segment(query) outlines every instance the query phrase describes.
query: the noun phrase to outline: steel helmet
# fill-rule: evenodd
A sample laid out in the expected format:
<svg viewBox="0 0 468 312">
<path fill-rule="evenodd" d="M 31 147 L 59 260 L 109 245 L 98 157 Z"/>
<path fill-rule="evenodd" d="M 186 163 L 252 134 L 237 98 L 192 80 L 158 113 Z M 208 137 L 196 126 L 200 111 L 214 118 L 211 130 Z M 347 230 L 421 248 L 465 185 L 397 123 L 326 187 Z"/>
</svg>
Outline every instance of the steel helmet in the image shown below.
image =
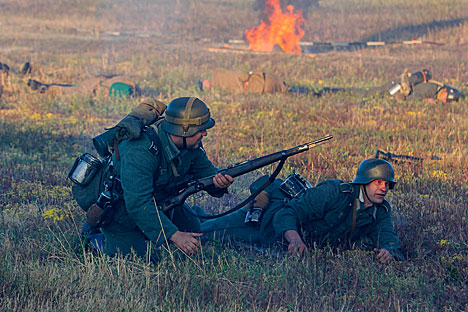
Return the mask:
<svg viewBox="0 0 468 312">
<path fill-rule="evenodd" d="M 447 102 L 458 101 L 460 97 L 461 93 L 460 92 L 457 88 L 449 87 L 448 85 L 448 89 Z"/>
<path fill-rule="evenodd" d="M 387 161 L 382 159 L 374 158 L 370 158 L 372 159 L 367 159 L 361 162 L 357 170 L 356 176 L 352 182 L 354 184 L 367 184 L 375 180 L 381 180 L 390 182 L 389 188 L 392 189 L 396 183 L 394 179 L 394 170 L 392 165 Z"/>
<path fill-rule="evenodd" d="M 195 135 L 198 131 L 209 129 L 215 125 L 215 121 L 210 116 L 210 111 L 204 102 L 197 98 L 193 97 L 181 97 L 175 99 L 170 102 L 166 109 L 165 118 L 162 123 L 162 128 L 167 132 L 174 135 L 184 137 L 189 137 Z"/>
<path fill-rule="evenodd" d="M 458 101 L 460 97 L 460 91 L 457 89 L 450 86 L 444 85 L 437 92 L 436 99 L 444 103 L 455 101 Z"/>
</svg>

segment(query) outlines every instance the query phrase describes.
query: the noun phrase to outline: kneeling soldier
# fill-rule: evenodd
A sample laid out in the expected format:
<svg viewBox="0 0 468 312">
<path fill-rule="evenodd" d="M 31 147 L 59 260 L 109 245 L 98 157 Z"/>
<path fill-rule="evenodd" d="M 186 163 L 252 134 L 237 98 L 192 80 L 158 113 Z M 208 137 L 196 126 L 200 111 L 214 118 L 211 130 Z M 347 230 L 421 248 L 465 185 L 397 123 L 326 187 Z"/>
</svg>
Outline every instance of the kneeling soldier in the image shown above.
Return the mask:
<svg viewBox="0 0 468 312">
<path fill-rule="evenodd" d="M 142 135 L 138 139 L 126 140 L 119 144 L 119 160 L 114 152 L 114 163 L 121 182 L 124 200 L 117 203 L 111 219 L 102 227 L 106 243 L 104 250 L 110 257 L 117 254 L 128 255 L 133 251 L 142 258 L 151 252 L 150 242 L 158 247 L 164 243 L 171 242 L 178 248 L 188 254 L 195 254 L 201 246 L 199 241 L 200 233 L 200 220 L 189 213 L 196 209 L 185 204 L 170 211 L 162 212 L 157 205 L 171 196 L 170 189 L 175 185 L 182 184 L 191 180 L 213 175 L 213 187 L 206 190 L 211 196 L 222 197 L 227 191 L 228 186 L 233 182 L 233 178 L 218 172 L 207 156 L 201 142 L 207 134 L 207 130 L 216 125 L 205 102 L 193 97 L 180 97 L 171 101 L 167 107 L 164 118 L 151 125 L 160 144 L 155 144 L 149 135 Z"/>
</svg>

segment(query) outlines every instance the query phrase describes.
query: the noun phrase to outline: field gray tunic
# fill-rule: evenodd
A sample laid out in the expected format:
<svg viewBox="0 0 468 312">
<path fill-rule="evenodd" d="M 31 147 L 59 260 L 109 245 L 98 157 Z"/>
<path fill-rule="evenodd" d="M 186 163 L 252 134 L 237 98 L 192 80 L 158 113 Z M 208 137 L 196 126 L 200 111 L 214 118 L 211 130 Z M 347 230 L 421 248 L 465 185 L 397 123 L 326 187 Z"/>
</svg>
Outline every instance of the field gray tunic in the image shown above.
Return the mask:
<svg viewBox="0 0 468 312">
<path fill-rule="evenodd" d="M 283 233 L 288 230 L 294 230 L 301 233 L 305 236 L 306 241 L 311 241 L 334 244 L 338 242 L 346 242 L 349 238 L 353 243 L 363 238 L 370 239 L 373 248 L 386 248 L 395 258 L 403 260 L 404 258 L 400 251 L 401 246 L 392 226 L 390 204 L 384 200 L 382 204 L 376 204 L 366 209 L 361 201 L 356 213 L 355 229 L 352 234 L 353 212 L 353 205 L 354 199 L 358 198 L 360 193 L 360 186 L 337 180 L 327 180 L 308 190 L 301 196 L 292 200 L 275 214 L 273 221 L 273 226 L 278 237 L 282 237 Z"/>
<path fill-rule="evenodd" d="M 221 218 L 206 221 L 202 224 L 203 240 L 236 241 L 236 240 L 267 247 L 272 246 L 282 241 L 284 232 L 288 230 L 294 230 L 300 233 L 308 244 L 315 242 L 321 245 L 347 243 L 352 230 L 353 200 L 359 197 L 360 189 L 359 185 L 355 185 L 338 180 L 327 180 L 308 190 L 298 197 L 289 201 L 284 192 L 279 189 L 281 179 L 276 179 L 272 184 L 266 188 L 270 201 L 258 226 L 250 225 L 243 223 L 248 209 L 244 208 Z M 356 214 L 356 225 L 350 242 L 365 240 L 374 248 L 386 248 L 396 259 L 404 260 L 404 256 L 400 251 L 400 244 L 392 225 L 390 204 L 386 200 L 381 204 L 375 204 L 371 207 L 365 209 L 362 202 Z M 251 192 L 255 191 L 265 182 L 268 177 L 264 176 L 251 185 Z"/>
<path fill-rule="evenodd" d="M 119 144 L 120 162 L 114 159 L 116 169 L 120 176 L 125 201 L 118 205 L 111 222 L 103 227 L 103 231 L 106 237 L 106 253 L 113 255 L 119 252 L 124 255 L 130 253 L 132 249 L 140 256 L 145 256 L 148 240 L 159 246 L 171 237 L 177 230 L 191 232 L 201 232 L 199 219 L 189 214 L 181 206 L 166 214 L 157 209 L 154 199 L 159 202 L 169 197 L 168 189 L 177 184 L 185 182 L 193 178 L 197 179 L 218 173 L 218 171 L 208 159 L 204 149 L 200 147 L 194 150 L 179 150 L 159 124 L 156 129 L 163 149 L 155 154 L 151 151 L 152 142 L 146 134 L 135 140 L 126 140 Z M 217 189 L 213 187 L 207 191 L 213 196 L 220 197 L 225 193 L 226 189 Z"/>
</svg>

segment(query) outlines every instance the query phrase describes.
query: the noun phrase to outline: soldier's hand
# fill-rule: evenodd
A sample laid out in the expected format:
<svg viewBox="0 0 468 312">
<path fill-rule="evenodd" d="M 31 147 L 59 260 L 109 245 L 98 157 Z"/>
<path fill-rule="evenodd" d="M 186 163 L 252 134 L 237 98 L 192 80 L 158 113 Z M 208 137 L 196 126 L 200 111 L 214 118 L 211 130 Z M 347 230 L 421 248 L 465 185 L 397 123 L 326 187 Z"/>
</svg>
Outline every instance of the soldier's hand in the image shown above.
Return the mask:
<svg viewBox="0 0 468 312">
<path fill-rule="evenodd" d="M 213 183 L 216 188 L 226 188 L 230 186 L 233 182 L 234 181 L 232 177 L 229 175 L 224 175 L 221 173 L 217 173 L 213 178 Z"/>
<path fill-rule="evenodd" d="M 384 249 L 380 249 L 374 248 L 374 252 L 376 253 L 376 258 L 382 263 L 386 264 L 390 262 L 392 260 L 392 256 L 388 250 Z"/>
<path fill-rule="evenodd" d="M 296 255 L 301 256 L 308 251 L 307 247 L 302 240 L 293 240 L 289 242 L 288 249 L 288 253 L 292 255 Z"/>
<path fill-rule="evenodd" d="M 204 234 L 200 233 L 195 233 L 176 231 L 169 239 L 180 249 L 187 254 L 192 255 L 196 253 L 201 246 L 200 242 L 197 237 L 200 237 Z"/>
<path fill-rule="evenodd" d="M 288 249 L 288 253 L 292 255 L 297 255 L 302 256 L 303 252 L 308 252 L 307 246 L 305 245 L 298 232 L 294 230 L 288 230 L 284 232 L 284 238 L 289 242 Z"/>
</svg>

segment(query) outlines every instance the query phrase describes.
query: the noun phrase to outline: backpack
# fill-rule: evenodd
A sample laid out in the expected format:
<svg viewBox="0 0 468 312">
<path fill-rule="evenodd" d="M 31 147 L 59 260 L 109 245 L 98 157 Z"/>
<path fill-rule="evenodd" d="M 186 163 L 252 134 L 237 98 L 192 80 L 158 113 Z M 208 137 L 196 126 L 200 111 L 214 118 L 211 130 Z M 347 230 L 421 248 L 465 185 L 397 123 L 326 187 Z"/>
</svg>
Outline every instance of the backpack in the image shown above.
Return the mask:
<svg viewBox="0 0 468 312">
<path fill-rule="evenodd" d="M 105 224 L 112 217 L 113 207 L 117 201 L 123 200 L 123 191 L 120 182 L 120 178 L 114 167 L 113 160 L 114 154 L 118 151 L 114 149 L 106 156 L 101 161 L 90 153 L 85 153 L 77 158 L 67 177 L 75 184 L 72 187 L 72 196 L 78 204 L 86 213 L 86 219 L 91 227 L 99 227 Z M 152 142 L 152 149 L 149 150 L 156 156 L 160 158 L 161 143 L 153 127 L 145 127 L 141 132 L 148 136 Z"/>
<path fill-rule="evenodd" d="M 152 142 L 150 150 L 154 155 L 160 157 L 161 143 L 157 134 L 153 127 L 149 126 L 161 118 L 161 114 L 165 111 L 165 105 L 157 101 L 156 106 L 160 109 L 157 109 L 153 106 L 155 102 L 150 103 L 146 102 L 139 105 L 127 116 L 119 122 L 116 126 L 93 138 L 93 144 L 101 159 L 101 160 L 89 153 L 85 153 L 77 158 L 74 163 L 67 176 L 74 184 L 72 187 L 72 196 L 78 204 L 86 213 L 86 219 L 90 226 L 94 228 L 101 226 L 111 219 L 114 209 L 112 209 L 116 202 L 123 199 L 123 192 L 120 182 L 120 178 L 114 167 L 113 158 L 119 159 L 118 148 L 118 143 L 124 140 L 130 140 L 139 138 L 143 134 L 147 135 Z M 148 107 L 152 117 L 148 119 Z"/>
</svg>

